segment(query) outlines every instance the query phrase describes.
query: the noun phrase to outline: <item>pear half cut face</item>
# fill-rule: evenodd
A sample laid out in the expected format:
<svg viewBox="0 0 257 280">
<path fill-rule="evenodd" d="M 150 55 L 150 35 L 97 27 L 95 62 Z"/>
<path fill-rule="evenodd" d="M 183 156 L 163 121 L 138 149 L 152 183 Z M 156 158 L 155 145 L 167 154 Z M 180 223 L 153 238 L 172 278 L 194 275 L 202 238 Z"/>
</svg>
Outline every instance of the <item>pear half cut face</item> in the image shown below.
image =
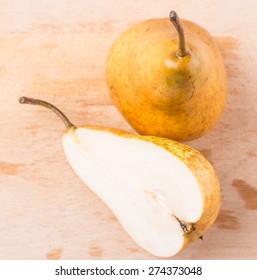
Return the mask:
<svg viewBox="0 0 257 280">
<path fill-rule="evenodd" d="M 203 195 L 196 179 L 189 167 L 180 159 L 167 150 L 152 142 L 144 141 L 144 136 L 128 136 L 129 134 L 118 131 L 102 130 L 98 128 L 83 127 L 70 129 L 63 137 L 63 145 L 66 156 L 72 168 L 86 185 L 101 198 L 112 211 L 126 231 L 137 244 L 147 251 L 156 256 L 167 257 L 174 255 L 184 247 L 185 235 L 191 234 L 187 231 L 193 230 L 193 226 L 202 216 L 204 205 Z M 190 224 L 192 228 L 188 228 Z"/>
</svg>

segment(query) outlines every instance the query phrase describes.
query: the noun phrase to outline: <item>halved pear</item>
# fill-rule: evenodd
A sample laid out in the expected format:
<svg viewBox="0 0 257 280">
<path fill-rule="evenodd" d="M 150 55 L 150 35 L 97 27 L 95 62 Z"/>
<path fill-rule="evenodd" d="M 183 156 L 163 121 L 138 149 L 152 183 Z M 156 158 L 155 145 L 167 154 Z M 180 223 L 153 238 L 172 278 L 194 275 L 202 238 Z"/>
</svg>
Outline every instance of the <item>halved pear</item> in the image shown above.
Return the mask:
<svg viewBox="0 0 257 280">
<path fill-rule="evenodd" d="M 65 122 L 67 129 L 62 139 L 63 147 L 68 161 L 75 172 L 88 187 L 99 196 L 112 211 L 126 231 L 137 244 L 150 253 L 159 257 L 167 257 L 172 256 L 188 246 L 192 242 L 200 238 L 203 234 L 214 222 L 219 212 L 221 200 L 219 180 L 213 167 L 200 153 L 188 146 L 169 139 L 152 136 L 139 136 L 115 129 L 91 126 L 77 128 L 55 106 L 43 101 L 22 97 L 19 102 L 43 105 L 55 111 Z"/>
</svg>

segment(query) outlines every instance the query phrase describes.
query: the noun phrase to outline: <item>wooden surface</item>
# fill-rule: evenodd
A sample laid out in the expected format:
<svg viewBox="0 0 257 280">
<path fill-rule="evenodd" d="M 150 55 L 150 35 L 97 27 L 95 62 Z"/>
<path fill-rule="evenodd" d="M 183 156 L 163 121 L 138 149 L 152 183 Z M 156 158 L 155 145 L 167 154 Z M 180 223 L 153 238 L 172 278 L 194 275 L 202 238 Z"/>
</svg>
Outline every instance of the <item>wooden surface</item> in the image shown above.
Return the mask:
<svg viewBox="0 0 257 280">
<path fill-rule="evenodd" d="M 148 18 L 168 16 L 170 9 L 175 9 L 181 17 L 197 22 L 216 36 L 223 53 L 228 73 L 229 83 L 229 92 L 228 103 L 224 114 L 214 129 L 203 138 L 188 143 L 203 153 L 215 165 L 221 181 L 223 202 L 221 213 L 216 223 L 206 234 L 203 241 L 199 241 L 189 248 L 173 258 L 176 259 L 257 259 L 257 149 L 257 94 L 257 80 L 256 76 L 257 58 L 257 33 L 256 1 L 241 0 L 233 1 L 210 0 L 206 1 L 170 1 L 166 0 L 156 1 L 77 0 L 71 1 L 34 0 L 8 1 L 0 0 L 0 109 L 0 213 L 1 217 L 0 230 L 0 259 L 152 259 L 155 258 L 138 247 L 126 234 L 110 211 L 77 177 L 66 162 L 60 141 L 64 128 L 56 116 L 44 109 L 18 104 L 18 97 L 24 95 L 45 99 L 59 106 L 77 125 L 88 124 L 104 125 L 133 131 L 113 106 L 106 90 L 104 68 L 106 55 L 113 41 L 120 32 L 134 22 Z"/>
</svg>

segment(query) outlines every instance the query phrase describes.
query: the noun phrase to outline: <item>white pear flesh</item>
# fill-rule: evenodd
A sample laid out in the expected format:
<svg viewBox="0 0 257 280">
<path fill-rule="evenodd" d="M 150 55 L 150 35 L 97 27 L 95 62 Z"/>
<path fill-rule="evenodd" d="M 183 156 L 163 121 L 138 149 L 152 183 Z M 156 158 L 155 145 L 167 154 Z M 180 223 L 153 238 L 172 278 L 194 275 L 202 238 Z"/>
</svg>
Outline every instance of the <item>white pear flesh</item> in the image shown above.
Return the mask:
<svg viewBox="0 0 257 280">
<path fill-rule="evenodd" d="M 205 199 L 200 184 L 192 170 L 177 156 L 166 149 L 150 141 L 144 136 L 126 137 L 130 135 L 119 131 L 103 130 L 94 127 L 70 128 L 64 135 L 62 140 L 64 151 L 68 161 L 75 172 L 81 179 L 112 211 L 131 238 L 141 247 L 153 255 L 160 257 L 170 257 L 182 250 L 185 245 L 186 236 L 190 234 L 185 232 L 180 222 L 195 224 L 203 215 Z M 219 210 L 212 214 L 214 220 Z M 207 197 L 212 195 L 208 189 Z M 219 191 L 218 186 L 216 191 L 219 198 Z M 218 198 L 215 207 L 219 207 Z M 213 173 L 208 178 L 212 179 Z M 214 221 L 210 221 L 207 227 Z M 207 185 L 212 183 L 206 181 Z"/>
</svg>

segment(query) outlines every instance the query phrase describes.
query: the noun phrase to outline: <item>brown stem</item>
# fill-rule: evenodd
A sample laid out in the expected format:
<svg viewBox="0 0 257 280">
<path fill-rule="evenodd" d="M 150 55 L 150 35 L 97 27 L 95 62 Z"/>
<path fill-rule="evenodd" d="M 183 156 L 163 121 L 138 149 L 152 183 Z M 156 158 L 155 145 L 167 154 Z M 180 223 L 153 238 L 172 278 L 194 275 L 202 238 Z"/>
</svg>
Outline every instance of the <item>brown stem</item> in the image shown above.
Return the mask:
<svg viewBox="0 0 257 280">
<path fill-rule="evenodd" d="M 66 116 L 58 108 L 51 104 L 47 102 L 42 100 L 25 97 L 24 96 L 19 98 L 19 103 L 23 104 L 27 104 L 38 105 L 45 107 L 49 109 L 58 115 L 64 123 L 67 129 L 73 127 L 75 127 Z"/>
<path fill-rule="evenodd" d="M 187 49 L 185 40 L 184 31 L 178 16 L 176 12 L 175 11 L 171 11 L 169 17 L 170 20 L 173 24 L 177 31 L 179 39 L 179 43 L 177 55 L 180 57 L 184 57 L 185 56 L 189 53 Z"/>
</svg>

